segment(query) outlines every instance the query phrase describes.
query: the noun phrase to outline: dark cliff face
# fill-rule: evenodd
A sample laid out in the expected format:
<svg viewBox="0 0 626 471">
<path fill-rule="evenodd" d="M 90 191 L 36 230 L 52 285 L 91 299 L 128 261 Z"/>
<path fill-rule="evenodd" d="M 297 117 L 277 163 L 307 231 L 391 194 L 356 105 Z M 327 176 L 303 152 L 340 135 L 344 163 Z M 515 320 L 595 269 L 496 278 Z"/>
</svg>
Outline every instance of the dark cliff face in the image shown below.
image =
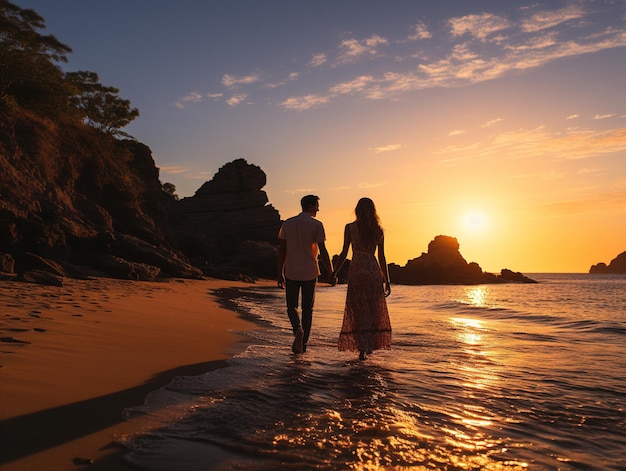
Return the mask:
<svg viewBox="0 0 626 471">
<path fill-rule="evenodd" d="M 607 265 L 602 262 L 592 266 L 589 271 L 590 274 L 626 274 L 626 252 L 622 252 Z"/>
<path fill-rule="evenodd" d="M 120 140 L 83 125 L 50 121 L 20 110 L 10 115 L 2 114 L 0 122 L 0 253 L 5 261 L 13 257 L 16 272 L 37 268 L 49 269 L 49 261 L 58 262 L 63 275 L 98 273 L 124 278 L 153 279 L 158 276 L 200 277 L 203 273 L 190 263 L 189 257 L 201 258 L 203 264 L 220 264 L 230 257 L 237 244 L 249 239 L 270 243 L 277 233 L 280 219 L 276 210 L 267 204 L 267 198 L 261 188 L 265 183 L 265 174 L 242 161 L 233 166 L 240 185 L 235 187 L 222 177 L 214 184 L 205 184 L 191 202 L 177 202 L 171 194 L 165 193 L 149 147 L 132 140 Z M 202 247 L 196 251 L 190 240 L 197 240 Z M 197 200 L 210 199 L 210 209 Z M 2 267 L 11 266 L 8 260 Z"/>
</svg>

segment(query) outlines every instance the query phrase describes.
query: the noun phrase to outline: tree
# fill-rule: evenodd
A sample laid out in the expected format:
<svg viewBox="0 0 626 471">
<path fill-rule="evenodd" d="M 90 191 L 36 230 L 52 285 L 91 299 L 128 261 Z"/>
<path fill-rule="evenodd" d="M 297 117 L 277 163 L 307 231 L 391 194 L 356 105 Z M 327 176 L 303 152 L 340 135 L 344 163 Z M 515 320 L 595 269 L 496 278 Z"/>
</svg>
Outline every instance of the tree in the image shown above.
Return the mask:
<svg viewBox="0 0 626 471">
<path fill-rule="evenodd" d="M 176 195 L 176 188 L 174 184 L 167 182 L 162 184 L 162 188 L 164 192 L 174 197 L 175 201 L 179 199 L 178 195 Z"/>
<path fill-rule="evenodd" d="M 71 48 L 58 41 L 54 36 L 41 34 L 37 31 L 45 28 L 43 18 L 31 9 L 24 9 L 6 0 L 0 0 L 0 102 L 8 103 L 12 102 L 37 112 L 47 114 L 67 110 L 67 101 L 73 90 L 65 81 L 59 64 L 67 61 L 66 54 L 71 52 Z"/>
<path fill-rule="evenodd" d="M 84 120 L 90 125 L 106 133 L 129 136 L 120 130 L 139 116 L 139 109 L 131 108 L 130 101 L 118 97 L 119 89 L 102 85 L 96 73 L 87 71 L 67 72 L 64 77 L 71 85 L 75 87 L 77 92 L 70 100 L 70 104 L 81 112 Z"/>
</svg>

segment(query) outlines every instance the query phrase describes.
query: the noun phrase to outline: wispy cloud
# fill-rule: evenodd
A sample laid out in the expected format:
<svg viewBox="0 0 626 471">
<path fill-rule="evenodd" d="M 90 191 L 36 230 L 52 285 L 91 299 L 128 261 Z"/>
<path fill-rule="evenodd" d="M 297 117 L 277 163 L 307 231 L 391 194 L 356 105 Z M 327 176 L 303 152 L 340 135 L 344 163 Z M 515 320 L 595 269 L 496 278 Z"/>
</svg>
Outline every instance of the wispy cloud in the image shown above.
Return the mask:
<svg viewBox="0 0 626 471">
<path fill-rule="evenodd" d="M 181 109 L 185 108 L 187 104 L 192 103 L 197 103 L 203 100 L 203 96 L 200 92 L 194 91 L 185 96 L 181 97 L 175 104 L 177 108 Z"/>
<path fill-rule="evenodd" d="M 488 13 L 481 14 L 476 14 L 450 19 L 448 22 L 453 36 L 461 36 L 468 34 L 479 39 L 483 42 L 488 36 L 511 27 L 511 23 L 504 17 Z"/>
<path fill-rule="evenodd" d="M 593 119 L 596 120 L 601 120 L 615 117 L 617 115 L 613 114 L 602 114 L 604 115 L 596 114 Z"/>
<path fill-rule="evenodd" d="M 305 110 L 321 105 L 328 103 L 330 99 L 328 96 L 312 95 L 308 95 L 306 96 L 289 98 L 281 103 L 282 106 L 288 109 L 299 110 Z"/>
<path fill-rule="evenodd" d="M 177 166 L 160 166 L 159 168 L 160 172 L 168 174 L 181 174 L 186 172 L 190 170 L 189 169 L 185 167 Z"/>
<path fill-rule="evenodd" d="M 236 76 L 228 74 L 223 75 L 222 79 L 222 83 L 225 87 L 230 88 L 234 88 L 241 85 L 248 85 L 261 81 L 259 76 L 257 73 L 245 76 Z"/>
<path fill-rule="evenodd" d="M 245 101 L 248 95 L 246 94 L 236 94 L 227 99 L 226 102 L 229 106 L 234 107 L 238 105 L 239 105 Z"/>
<path fill-rule="evenodd" d="M 573 114 L 568 116 L 564 119 L 569 120 L 571 120 L 576 119 L 580 117 L 581 116 L 577 114 Z"/>
<path fill-rule="evenodd" d="M 454 136 L 461 135 L 466 133 L 466 131 L 462 130 L 453 130 L 448 133 L 448 136 Z"/>
<path fill-rule="evenodd" d="M 526 32 L 535 32 L 554 27 L 568 21 L 582 18 L 585 13 L 580 5 L 571 5 L 555 11 L 544 11 L 535 13 L 531 17 L 524 20 L 521 25 L 521 29 Z"/>
<path fill-rule="evenodd" d="M 381 153 L 393 151 L 401 149 L 405 147 L 403 144 L 389 144 L 391 145 L 381 146 L 368 149 L 372 152 L 377 153 Z"/>
<path fill-rule="evenodd" d="M 573 160 L 591 158 L 626 150 L 626 127 L 603 131 L 596 131 L 575 129 L 562 132 L 552 132 L 542 126 L 528 130 L 517 130 L 499 134 L 486 143 L 463 147 L 449 146 L 435 153 L 447 156 L 442 162 L 450 163 L 455 161 L 490 158 L 494 157 L 510 159 L 547 158 L 558 160 Z"/>
<path fill-rule="evenodd" d="M 413 27 L 413 32 L 407 38 L 408 40 L 413 41 L 428 39 L 432 38 L 432 35 L 429 30 L 426 24 L 420 21 L 415 25 Z"/>
<path fill-rule="evenodd" d="M 361 182 L 356 186 L 360 189 L 368 189 L 381 187 L 387 185 L 387 182 Z"/>
<path fill-rule="evenodd" d="M 341 52 L 338 58 L 338 63 L 346 63 L 354 61 L 365 55 L 373 55 L 377 54 L 379 46 L 388 44 L 388 40 L 376 34 L 364 40 L 350 39 L 344 40 L 341 42 L 339 47 Z"/>
<path fill-rule="evenodd" d="M 323 53 L 317 53 L 319 54 L 314 54 L 312 58 L 309 62 L 310 67 L 318 67 L 326 63 L 328 60 L 327 54 Z"/>
</svg>

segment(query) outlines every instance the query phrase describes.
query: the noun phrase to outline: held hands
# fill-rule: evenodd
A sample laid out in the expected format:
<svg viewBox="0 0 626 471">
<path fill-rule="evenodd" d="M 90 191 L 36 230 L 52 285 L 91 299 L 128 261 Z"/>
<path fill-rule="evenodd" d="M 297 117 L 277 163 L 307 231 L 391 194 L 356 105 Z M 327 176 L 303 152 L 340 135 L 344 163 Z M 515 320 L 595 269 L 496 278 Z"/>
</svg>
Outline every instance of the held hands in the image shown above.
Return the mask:
<svg viewBox="0 0 626 471">
<path fill-rule="evenodd" d="M 280 289 L 285 289 L 285 278 L 283 274 L 279 274 L 277 280 L 277 284 Z"/>
<path fill-rule="evenodd" d="M 391 293 L 391 288 L 389 280 L 384 283 L 384 293 L 385 297 L 388 297 Z"/>
</svg>

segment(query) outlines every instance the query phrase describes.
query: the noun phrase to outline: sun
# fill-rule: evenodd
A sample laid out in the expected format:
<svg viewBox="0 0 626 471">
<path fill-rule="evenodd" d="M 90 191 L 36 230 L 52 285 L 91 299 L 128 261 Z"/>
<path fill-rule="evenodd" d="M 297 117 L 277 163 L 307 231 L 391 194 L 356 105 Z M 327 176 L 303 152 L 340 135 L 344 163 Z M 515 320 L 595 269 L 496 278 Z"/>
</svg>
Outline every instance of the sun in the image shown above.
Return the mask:
<svg viewBox="0 0 626 471">
<path fill-rule="evenodd" d="M 471 233 L 482 233 L 486 229 L 487 223 L 487 219 L 485 215 L 481 212 L 477 211 L 472 211 L 465 214 L 463 218 L 463 227 L 466 232 Z"/>
</svg>

